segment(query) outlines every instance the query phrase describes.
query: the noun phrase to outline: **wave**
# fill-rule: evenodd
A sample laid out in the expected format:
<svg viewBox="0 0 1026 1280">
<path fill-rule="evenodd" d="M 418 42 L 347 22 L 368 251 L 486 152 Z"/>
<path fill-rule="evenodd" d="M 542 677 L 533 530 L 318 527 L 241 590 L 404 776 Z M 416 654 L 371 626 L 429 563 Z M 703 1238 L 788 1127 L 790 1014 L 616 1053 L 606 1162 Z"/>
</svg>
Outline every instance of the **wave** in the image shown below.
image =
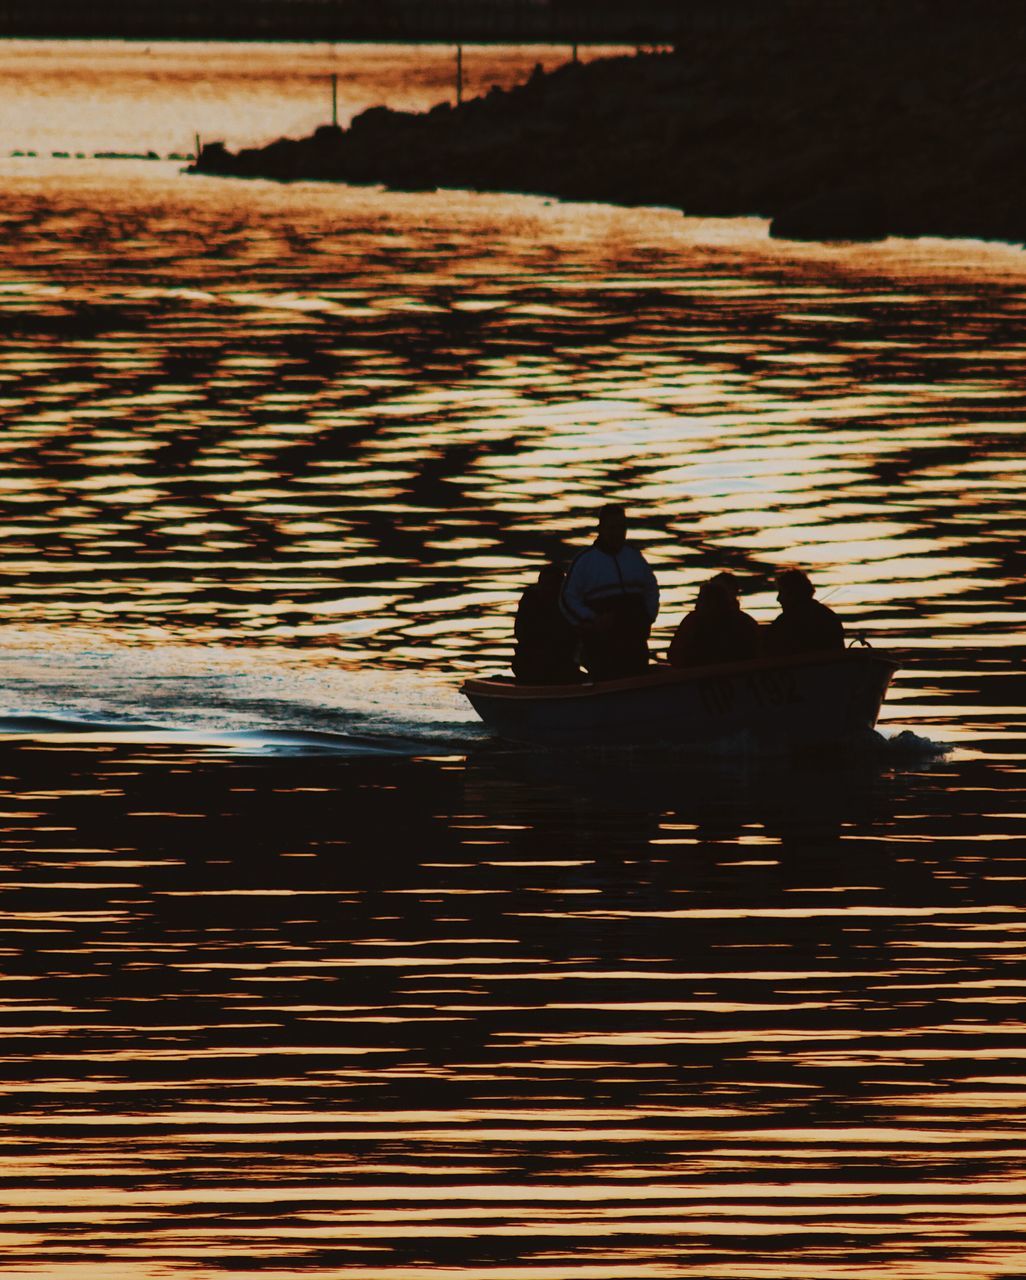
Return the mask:
<svg viewBox="0 0 1026 1280">
<path fill-rule="evenodd" d="M 948 755 L 955 749 L 953 744 L 936 741 L 915 733 L 910 728 L 892 733 L 875 732 L 874 736 L 879 740 L 879 746 L 882 751 L 894 758 L 927 759 L 943 758 Z"/>
<path fill-rule="evenodd" d="M 219 748 L 246 754 L 275 755 L 412 756 L 467 751 L 476 740 L 473 736 L 442 738 L 434 734 L 420 738 L 383 733 L 379 735 L 307 730 L 218 730 L 214 728 L 178 728 L 165 724 L 142 724 L 114 719 L 81 720 L 56 716 L 0 716 L 0 741 L 24 739 L 82 744 L 86 742 L 131 743 Z"/>
<path fill-rule="evenodd" d="M 98 648 L 95 644 L 72 643 L 58 647 L 50 640 L 0 651 L 0 737 L 191 744 L 248 753 L 378 755 L 444 754 L 469 748 L 487 735 L 452 684 L 417 672 L 345 669 L 328 660 L 280 650 L 244 651 L 227 647 Z"/>
</svg>

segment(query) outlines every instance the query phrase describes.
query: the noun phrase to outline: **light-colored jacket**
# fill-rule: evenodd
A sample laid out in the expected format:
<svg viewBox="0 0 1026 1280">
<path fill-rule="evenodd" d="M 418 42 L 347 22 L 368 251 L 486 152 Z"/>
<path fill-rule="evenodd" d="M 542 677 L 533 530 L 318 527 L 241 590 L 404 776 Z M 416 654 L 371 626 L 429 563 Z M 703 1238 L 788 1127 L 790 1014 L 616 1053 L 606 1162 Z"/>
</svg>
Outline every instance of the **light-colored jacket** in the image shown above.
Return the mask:
<svg viewBox="0 0 1026 1280">
<path fill-rule="evenodd" d="M 654 574 L 640 551 L 627 542 L 615 556 L 603 550 L 597 543 L 578 554 L 567 573 L 560 599 L 560 607 L 569 621 L 579 627 L 593 621 L 602 610 L 604 602 L 627 595 L 642 597 L 650 623 L 655 620 L 659 609 L 659 588 Z"/>
</svg>

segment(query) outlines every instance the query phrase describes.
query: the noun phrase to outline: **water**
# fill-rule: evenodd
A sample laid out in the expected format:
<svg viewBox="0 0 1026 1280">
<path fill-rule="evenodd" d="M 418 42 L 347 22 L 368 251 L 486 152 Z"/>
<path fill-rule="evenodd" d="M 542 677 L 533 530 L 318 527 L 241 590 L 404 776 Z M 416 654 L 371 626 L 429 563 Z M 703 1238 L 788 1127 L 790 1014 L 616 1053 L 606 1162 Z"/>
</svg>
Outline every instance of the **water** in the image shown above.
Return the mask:
<svg viewBox="0 0 1026 1280">
<path fill-rule="evenodd" d="M 1022 1272 L 1024 743 L 1020 478 L 1026 257 L 1013 247 L 917 242 L 844 250 L 770 243 L 763 225 L 491 195 L 422 195 L 188 179 L 170 164 L 12 159 L 2 162 L 0 744 L 3 803 L 0 1275 L 204 1279 L 232 1272 L 374 1280 L 614 1280 L 1016 1276 Z M 726 566 L 743 580 L 746 608 L 768 620 L 776 567 L 802 563 L 848 624 L 904 658 L 876 744 L 845 760 L 517 752 L 490 743 L 457 693 L 463 675 L 503 668 L 516 599 L 546 551 L 584 541 L 597 505 L 622 497 L 665 589 L 659 646 L 705 576 Z M 74 114 L 74 138 L 37 148 L 93 151 L 135 82 L 116 67 Z M 124 146 L 174 149 L 166 121 L 184 116 L 180 74 L 129 117 Z M 263 49 L 246 90 L 270 120 L 295 50 Z M 385 76 L 373 51 L 359 73 L 385 101 L 407 91 L 409 66 Z M 57 139 L 62 120 L 32 102 L 33 139 Z M 81 45 L 46 52 L 74 83 Z M 205 64 L 242 66 L 238 50 L 211 48 Z"/>
</svg>

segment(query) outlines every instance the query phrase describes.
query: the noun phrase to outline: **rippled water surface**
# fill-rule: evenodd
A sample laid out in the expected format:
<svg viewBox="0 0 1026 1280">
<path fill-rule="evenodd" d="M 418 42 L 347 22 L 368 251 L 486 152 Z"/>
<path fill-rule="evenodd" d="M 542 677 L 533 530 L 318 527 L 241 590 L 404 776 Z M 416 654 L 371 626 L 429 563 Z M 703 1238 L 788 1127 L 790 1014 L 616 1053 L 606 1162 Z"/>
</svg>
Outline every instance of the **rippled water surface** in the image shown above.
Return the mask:
<svg viewBox="0 0 1026 1280">
<path fill-rule="evenodd" d="M 770 243 L 762 225 L 490 195 L 401 193 L 187 179 L 172 165 L 26 160 L 3 162 L 0 270 L 0 777 L 0 998 L 2 1002 L 0 1275 L 59 1277 L 325 1276 L 361 1280 L 863 1280 L 986 1280 L 1023 1274 L 1024 717 L 1022 431 L 1026 257 L 1010 247 L 918 242 L 831 249 Z M 756 617 L 771 618 L 776 568 L 802 563 L 849 627 L 903 658 L 878 743 L 845 760 L 526 753 L 491 744 L 457 694 L 461 678 L 507 664 L 514 603 L 547 552 L 584 544 L 598 504 L 622 498 L 665 589 L 659 646 L 707 574 L 732 568 Z"/>
</svg>

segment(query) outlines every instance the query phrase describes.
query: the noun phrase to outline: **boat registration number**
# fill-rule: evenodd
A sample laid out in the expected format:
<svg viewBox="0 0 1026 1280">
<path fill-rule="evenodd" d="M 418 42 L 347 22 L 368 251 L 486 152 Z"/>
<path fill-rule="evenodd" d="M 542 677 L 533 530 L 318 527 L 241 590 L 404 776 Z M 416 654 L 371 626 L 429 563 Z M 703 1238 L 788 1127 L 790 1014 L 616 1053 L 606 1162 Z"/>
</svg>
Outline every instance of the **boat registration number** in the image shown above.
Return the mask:
<svg viewBox="0 0 1026 1280">
<path fill-rule="evenodd" d="M 742 677 L 730 676 L 708 678 L 699 683 L 699 695 L 704 709 L 711 714 L 721 714 L 729 712 L 744 702 L 752 702 L 761 707 L 775 707 L 799 703 L 803 700 L 792 670 L 751 672 Z"/>
</svg>

